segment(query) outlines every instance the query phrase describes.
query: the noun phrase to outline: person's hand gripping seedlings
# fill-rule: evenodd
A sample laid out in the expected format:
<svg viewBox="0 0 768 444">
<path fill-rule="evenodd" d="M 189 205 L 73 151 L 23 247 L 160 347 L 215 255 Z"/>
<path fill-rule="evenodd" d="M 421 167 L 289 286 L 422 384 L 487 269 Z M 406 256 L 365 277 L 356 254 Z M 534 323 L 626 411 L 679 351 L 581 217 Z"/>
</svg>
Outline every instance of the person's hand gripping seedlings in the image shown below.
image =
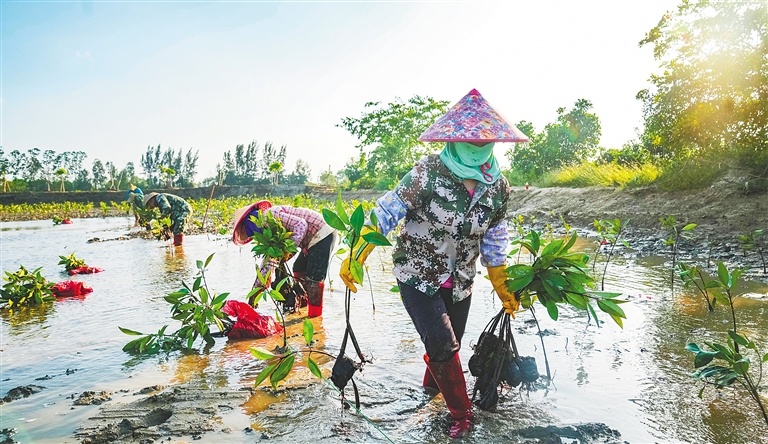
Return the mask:
<svg viewBox="0 0 768 444">
<path fill-rule="evenodd" d="M 380 233 L 379 229 L 368 226 L 364 226 L 361 231 L 360 237 L 352 251 L 351 257 L 353 258 L 362 266 L 369 255 L 374 248 L 375 245 L 364 240 L 364 236 L 369 233 L 377 232 Z M 356 283 L 360 283 L 354 277 L 349 256 L 342 263 L 339 275 L 348 288 L 355 294 L 357 291 Z"/>
<path fill-rule="evenodd" d="M 520 302 L 514 293 L 510 291 L 506 283 L 508 277 L 505 271 L 506 267 L 505 265 L 498 265 L 500 266 L 487 267 L 489 278 L 497 295 L 506 311 L 512 318 L 515 318 L 515 313 L 519 308 Z"/>
</svg>

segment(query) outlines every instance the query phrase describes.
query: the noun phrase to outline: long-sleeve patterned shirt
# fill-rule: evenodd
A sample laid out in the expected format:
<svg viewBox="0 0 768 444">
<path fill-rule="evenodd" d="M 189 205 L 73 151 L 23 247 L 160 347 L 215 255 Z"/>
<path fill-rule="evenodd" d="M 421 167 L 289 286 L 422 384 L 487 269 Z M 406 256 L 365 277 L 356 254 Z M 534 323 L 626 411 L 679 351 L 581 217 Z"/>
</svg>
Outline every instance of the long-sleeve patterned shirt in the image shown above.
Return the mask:
<svg viewBox="0 0 768 444">
<path fill-rule="evenodd" d="M 283 205 L 277 205 L 269 208 L 267 211 L 271 212 L 281 223 L 286 230 L 292 233 L 291 238 L 300 250 L 306 250 L 333 232 L 333 229 L 327 225 L 321 213 L 306 208 Z"/>
<path fill-rule="evenodd" d="M 481 263 L 486 266 L 496 266 L 505 264 L 508 235 L 505 217 L 511 187 L 502 175 L 495 183 L 488 185 L 478 182 L 472 197 L 461 180 L 442 163 L 437 155 L 429 155 L 419 161 L 394 189 L 378 199 L 375 211 L 382 233 L 386 234 L 396 227 L 401 219 L 405 219 L 393 253 L 393 273 L 397 279 L 429 295 L 434 295 L 449 277 L 453 276 L 453 299 L 458 302 L 469 296 L 476 271 L 476 259 L 482 252 Z"/>
</svg>

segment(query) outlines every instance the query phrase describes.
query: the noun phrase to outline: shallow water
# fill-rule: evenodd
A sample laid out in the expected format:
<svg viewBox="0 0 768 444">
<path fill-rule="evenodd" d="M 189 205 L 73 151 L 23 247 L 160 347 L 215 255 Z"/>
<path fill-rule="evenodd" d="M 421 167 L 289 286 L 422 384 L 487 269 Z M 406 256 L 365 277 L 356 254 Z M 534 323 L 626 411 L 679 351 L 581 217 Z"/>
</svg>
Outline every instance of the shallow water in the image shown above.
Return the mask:
<svg viewBox="0 0 768 444">
<path fill-rule="evenodd" d="M 218 341 L 209 353 L 134 358 L 120 350 L 130 338 L 119 331 L 118 326 L 149 333 L 168 323 L 174 329 L 164 296 L 179 287 L 181 280 L 193 281 L 195 262 L 215 253 L 207 274 L 210 289 L 242 301 L 254 280 L 254 261 L 248 248 L 236 247 L 225 239 L 202 235 L 185 237 L 185 247 L 176 250 L 159 241 L 133 240 L 85 243 L 90 238 L 113 239 L 129 231 L 132 218 L 101 219 L 75 219 L 73 225 L 52 226 L 49 221 L 3 223 L 0 229 L 0 270 L 42 267 L 43 275 L 51 281 L 67 280 L 58 256 L 74 253 L 90 265 L 105 268 L 103 273 L 72 277 L 94 287 L 94 292 L 80 299 L 61 299 L 45 307 L 0 315 L 0 396 L 15 387 L 35 384 L 46 388 L 40 392 L 1 406 L 1 428 L 15 428 L 18 442 L 76 442 L 74 434 L 83 421 L 98 414 L 100 406 L 73 406 L 71 397 L 88 390 L 113 392 L 113 403 L 136 400 L 135 392 L 147 386 L 191 382 L 206 387 L 238 388 L 250 385 L 264 365 L 249 354 L 249 346 L 269 346 L 263 341 Z M 551 321 L 541 309 L 538 313 L 554 381 L 531 392 L 514 390 L 504 395 L 496 413 L 479 411 L 476 428 L 466 442 L 520 442 L 544 436 L 532 434 L 535 426 L 565 426 L 596 422 L 621 434 L 596 436 L 581 442 L 765 443 L 768 430 L 754 405 L 740 390 L 705 391 L 703 399 L 696 397 L 701 385 L 691 378 L 693 355 L 683 349 L 687 342 L 722 341 L 731 319 L 722 307 L 710 315 L 703 300 L 681 289 L 669 291 L 669 264 L 654 258 L 630 263 L 614 258 L 606 276 L 606 290 L 623 292 L 632 302 L 623 305 L 628 317 L 622 330 L 605 315 L 601 329 L 588 324 L 584 315 L 562 309 L 559 322 Z M 259 389 L 239 410 L 222 415 L 222 430 L 203 435 L 201 442 L 291 441 L 440 443 L 451 441 L 443 435 L 445 407 L 440 397 L 432 399 L 419 387 L 424 370 L 423 347 L 396 293 L 388 291 L 395 283 L 390 270 L 389 251 L 377 249 L 368 261 L 370 279 L 352 300 L 352 325 L 364 352 L 375 359 L 355 376 L 361 394 L 361 414 L 342 408 L 339 396 L 330 384 L 316 380 L 304 369 L 286 383 L 293 388 L 274 394 Z M 338 275 L 339 260 L 332 261 L 323 317 L 314 320 L 327 353 L 337 354 L 344 328 L 343 294 Z M 737 315 L 743 330 L 758 344 L 768 344 L 768 288 L 762 284 L 745 282 L 750 298 L 740 298 Z M 477 278 L 468 327 L 460 354 L 465 367 L 472 353 L 470 346 L 500 307 L 487 279 Z M 545 373 L 544 357 L 530 312 L 514 320 L 516 340 L 521 354 L 535 356 L 541 373 Z M 258 311 L 273 314 L 265 303 Z M 474 379 L 467 373 L 470 389 Z"/>
</svg>

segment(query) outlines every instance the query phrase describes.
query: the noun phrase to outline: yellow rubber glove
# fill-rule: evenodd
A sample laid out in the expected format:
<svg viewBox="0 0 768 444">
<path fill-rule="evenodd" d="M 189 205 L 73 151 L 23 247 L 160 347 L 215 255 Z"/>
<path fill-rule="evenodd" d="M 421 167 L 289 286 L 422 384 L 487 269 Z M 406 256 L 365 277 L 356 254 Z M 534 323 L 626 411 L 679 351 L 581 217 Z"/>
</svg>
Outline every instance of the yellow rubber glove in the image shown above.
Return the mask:
<svg viewBox="0 0 768 444">
<path fill-rule="evenodd" d="M 504 265 L 492 267 L 487 267 L 490 280 L 496 293 L 507 313 L 513 318 L 515 318 L 515 311 L 519 310 L 520 303 L 516 296 L 511 292 L 509 290 L 506 284 L 508 277 L 506 274 Z"/>
<path fill-rule="evenodd" d="M 376 245 L 365 242 L 363 238 L 363 235 L 373 232 L 380 232 L 377 227 L 376 230 L 366 226 L 361 229 L 361 236 L 352 252 L 352 257 L 356 258 L 358 262 L 362 265 L 365 261 Z M 356 282 L 354 280 L 350 266 L 350 259 L 348 256 L 342 263 L 339 275 L 348 288 L 355 294 L 357 291 Z"/>
</svg>

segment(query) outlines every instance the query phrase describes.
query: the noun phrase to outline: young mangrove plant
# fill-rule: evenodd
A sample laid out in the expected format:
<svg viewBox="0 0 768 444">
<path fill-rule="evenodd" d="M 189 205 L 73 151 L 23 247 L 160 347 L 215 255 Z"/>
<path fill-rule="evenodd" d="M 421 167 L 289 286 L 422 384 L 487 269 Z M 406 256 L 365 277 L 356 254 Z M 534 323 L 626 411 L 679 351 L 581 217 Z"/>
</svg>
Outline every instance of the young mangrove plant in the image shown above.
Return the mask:
<svg viewBox="0 0 768 444">
<path fill-rule="evenodd" d="M 601 219 L 593 221 L 593 224 L 599 236 L 599 244 L 595 253 L 595 260 L 593 263 L 593 272 L 601 247 L 606 246 L 608 251 L 605 262 L 601 278 L 601 290 L 604 290 L 604 282 L 608 266 L 617 244 L 620 242 L 627 248 L 629 248 L 628 242 L 620 238 L 628 222 L 622 222 L 620 218 L 608 220 Z"/>
<path fill-rule="evenodd" d="M 13 310 L 16 306 L 34 305 L 41 304 L 55 300 L 51 288 L 53 284 L 40 274 L 41 267 L 29 272 L 22 264 L 17 272 L 10 272 L 6 271 L 3 277 L 5 283 L 0 291 L 0 303 L 4 303 L 9 310 Z"/>
<path fill-rule="evenodd" d="M 68 272 L 82 267 L 86 267 L 87 265 L 83 259 L 76 257 L 74 252 L 67 256 L 58 256 L 61 258 L 57 265 L 64 265 L 66 271 Z"/>
<path fill-rule="evenodd" d="M 764 274 L 768 273 L 768 270 L 766 269 L 765 248 L 763 237 L 765 230 L 761 229 L 756 229 L 746 234 L 739 235 L 737 239 L 740 246 L 745 252 L 751 251 L 755 251 L 760 257 Z"/>
<path fill-rule="evenodd" d="M 336 204 L 336 212 L 326 208 L 322 210 L 323 218 L 330 226 L 338 231 L 344 244 L 349 248 L 349 254 L 341 266 L 347 266 L 355 283 L 362 285 L 364 273 L 363 262 L 374 246 L 391 246 L 389 240 L 378 231 L 378 221 L 374 211 L 370 211 L 367 218 L 371 224 L 365 225 L 366 215 L 362 205 L 357 205 L 349 216 L 346 211 L 339 192 Z M 364 364 L 372 361 L 362 353 L 351 326 L 351 290 L 348 285 L 345 291 L 345 311 L 346 327 L 341 347 L 332 370 L 331 381 L 342 393 L 342 404 L 345 400 L 344 389 L 348 382 L 352 382 L 356 403 L 359 408 L 359 396 L 356 384 L 352 378 L 357 370 L 361 370 Z M 348 340 L 351 340 L 357 354 L 359 362 L 348 357 L 345 353 Z"/>
<path fill-rule="evenodd" d="M 537 326 L 545 359 L 547 378 L 552 380 L 542 332 L 535 316 L 534 302 L 543 304 L 552 320 L 557 320 L 559 316 L 558 304 L 571 306 L 584 311 L 599 324 L 592 302 L 594 301 L 600 310 L 606 313 L 622 328 L 626 315 L 619 305 L 627 301 L 617 299 L 620 294 L 592 290 L 595 286 L 594 278 L 589 275 L 587 264 L 590 255 L 570 251 L 577 239 L 576 234 L 569 233 L 562 239 L 543 241 L 539 232 L 531 231 L 524 236 L 513 240 L 511 244 L 519 246 L 510 251 L 509 256 L 517 255 L 520 249 L 524 249 L 534 258 L 531 264 L 517 264 L 506 268 L 508 289 L 519 297 L 522 309 L 530 309 Z M 470 372 L 477 377 L 473 394 L 473 400 L 480 393 L 477 405 L 484 410 L 494 410 L 498 401 L 498 388 L 503 382 L 512 387 L 522 384 L 529 388 L 539 377 L 534 358 L 521 356 L 518 352 L 511 327 L 510 316 L 503 308 L 488 324 L 478 340 L 469 363 Z"/>
<path fill-rule="evenodd" d="M 314 332 L 314 326 L 309 319 L 304 319 L 303 324 L 303 336 L 306 348 L 301 349 L 297 349 L 291 346 L 287 346 L 275 353 L 269 351 L 262 348 L 254 347 L 250 348 L 250 352 L 255 358 L 266 361 L 266 366 L 257 376 L 254 382 L 254 386 L 258 386 L 268 378 L 274 390 L 277 388 L 278 383 L 286 378 L 292 370 L 297 356 L 306 353 L 307 359 L 307 366 L 312 374 L 318 378 L 323 379 L 323 375 L 319 366 L 312 358 L 312 353 L 322 354 L 333 358 L 333 356 L 325 352 L 318 350 L 312 348 Z"/>
<path fill-rule="evenodd" d="M 608 314 L 622 328 L 625 315 L 619 304 L 627 302 L 616 298 L 622 294 L 594 290 L 595 280 L 588 272 L 589 254 L 570 251 L 578 236 L 574 233 L 568 233 L 565 238 L 548 242 L 542 241 L 540 233 L 532 229 L 525 237 L 513 240 L 512 245 L 520 245 L 508 254 L 513 256 L 521 248 L 527 250 L 533 259 L 532 264 L 515 264 L 506 269 L 509 290 L 519 294 L 522 308 L 530 309 L 537 300 L 546 308 L 549 316 L 556 321 L 559 313 L 558 304 L 569 305 L 580 310 L 585 310 L 599 324 L 592 302 L 595 302 L 599 310 Z"/>
<path fill-rule="evenodd" d="M 768 360 L 768 353 L 763 354 L 756 344 L 745 335 L 739 332 L 736 317 L 733 300 L 738 296 L 734 290 L 742 273 L 741 269 L 735 269 L 731 273 L 723 263 L 719 262 L 716 282 L 713 286 L 716 300 L 729 307 L 732 319 L 732 330 L 727 331 L 728 337 L 726 343 L 704 342 L 708 350 L 702 348 L 697 344 L 692 342 L 686 345 L 686 349 L 694 353 L 694 367 L 697 369 L 692 376 L 706 383 L 699 392 L 699 397 L 702 397 L 704 389 L 709 385 L 719 389 L 737 384 L 743 388 L 757 405 L 767 426 L 768 424 L 768 413 L 760 395 L 764 365 Z M 750 355 L 755 358 L 756 365 L 753 365 Z"/>
<path fill-rule="evenodd" d="M 681 228 L 678 227 L 678 222 L 674 216 L 670 215 L 665 218 L 660 218 L 659 220 L 663 229 L 668 233 L 667 237 L 664 241 L 664 244 L 671 247 L 672 261 L 671 288 L 674 290 L 675 275 L 677 268 L 676 263 L 680 238 L 686 239 L 692 237 L 692 232 L 698 225 L 694 223 L 692 223 L 685 225 Z"/>
<path fill-rule="evenodd" d="M 689 265 L 681 261 L 678 265 L 678 273 L 685 287 L 690 288 L 694 288 L 706 301 L 709 313 L 714 311 L 715 298 L 710 299 L 709 290 L 720 286 L 719 281 L 710 280 L 706 280 L 700 268 L 694 265 Z"/>
<path fill-rule="evenodd" d="M 214 335 L 210 327 L 215 325 L 219 332 L 224 333 L 233 323 L 226 314 L 221 311 L 229 293 L 222 293 L 218 295 L 210 291 L 205 275 L 206 268 L 214 257 L 212 253 L 205 261 L 197 260 L 196 264 L 198 272 L 191 287 L 182 280 L 182 288 L 165 296 L 165 301 L 171 304 L 172 319 L 181 322 L 182 327 L 173 333 L 169 334 L 164 333 L 169 325 L 165 325 L 155 334 L 146 334 L 122 327 L 118 327 L 124 334 L 141 337 L 132 340 L 123 347 L 123 351 L 139 354 L 152 354 L 162 351 L 166 352 L 193 348 L 194 344 L 201 337 L 208 348 L 214 344 Z"/>
</svg>

